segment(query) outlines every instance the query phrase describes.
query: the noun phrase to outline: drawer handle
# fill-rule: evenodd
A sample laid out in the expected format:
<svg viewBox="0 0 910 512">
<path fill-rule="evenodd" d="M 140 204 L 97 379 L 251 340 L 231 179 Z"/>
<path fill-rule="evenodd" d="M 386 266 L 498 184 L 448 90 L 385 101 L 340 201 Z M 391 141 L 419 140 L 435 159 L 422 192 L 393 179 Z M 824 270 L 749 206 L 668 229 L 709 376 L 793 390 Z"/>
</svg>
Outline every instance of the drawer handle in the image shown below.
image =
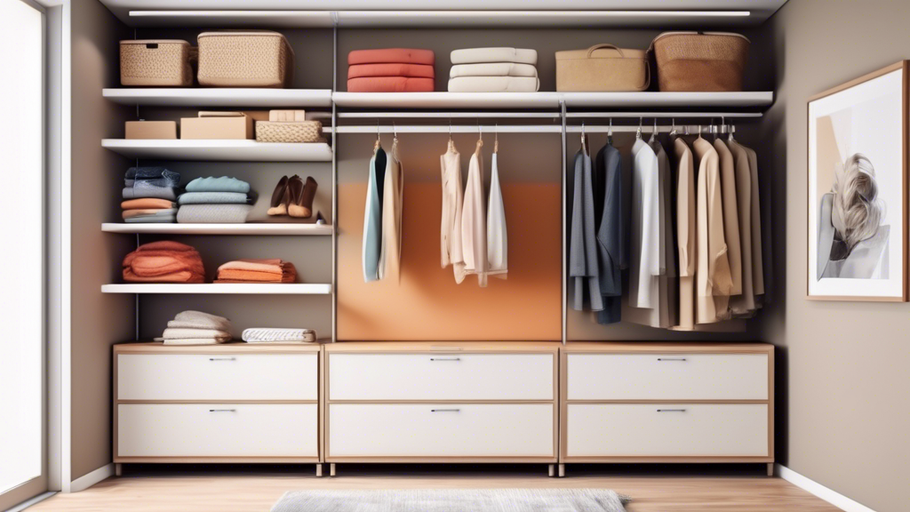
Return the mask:
<svg viewBox="0 0 910 512">
<path fill-rule="evenodd" d="M 217 362 L 218 361 L 236 361 L 236 357 L 216 357 L 214 358 L 209 358 L 209 361 Z"/>
<path fill-rule="evenodd" d="M 458 357 L 446 358 L 435 358 L 431 357 L 429 361 L 451 361 L 458 362 L 462 360 Z"/>
<path fill-rule="evenodd" d="M 233 413 L 236 412 L 236 409 L 209 409 L 209 412 L 212 413 L 225 412 L 229 412 Z"/>
<path fill-rule="evenodd" d="M 460 409 L 431 409 L 432 414 L 433 413 L 440 412 L 460 412 Z"/>
<path fill-rule="evenodd" d="M 686 409 L 657 409 L 658 414 L 659 413 L 668 412 L 686 412 Z"/>
<path fill-rule="evenodd" d="M 688 360 L 685 358 L 657 358 L 658 361 L 679 361 L 684 362 Z"/>
</svg>

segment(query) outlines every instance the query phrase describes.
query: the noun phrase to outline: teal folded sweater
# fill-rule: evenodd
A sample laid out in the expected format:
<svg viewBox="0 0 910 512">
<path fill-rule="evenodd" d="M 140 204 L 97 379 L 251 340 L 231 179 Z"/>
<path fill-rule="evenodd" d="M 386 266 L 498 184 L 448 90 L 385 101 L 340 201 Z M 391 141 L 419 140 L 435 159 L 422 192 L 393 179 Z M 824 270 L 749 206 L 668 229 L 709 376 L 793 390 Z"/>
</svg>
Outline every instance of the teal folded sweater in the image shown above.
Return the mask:
<svg viewBox="0 0 910 512">
<path fill-rule="evenodd" d="M 213 177 L 197 178 L 188 183 L 185 188 L 187 192 L 226 192 L 247 193 L 251 190 L 249 183 L 232 177 L 223 176 L 221 177 Z"/>
<path fill-rule="evenodd" d="M 246 193 L 228 192 L 187 192 L 178 197 L 178 205 L 195 204 L 244 204 L 248 203 L 248 197 Z"/>
</svg>

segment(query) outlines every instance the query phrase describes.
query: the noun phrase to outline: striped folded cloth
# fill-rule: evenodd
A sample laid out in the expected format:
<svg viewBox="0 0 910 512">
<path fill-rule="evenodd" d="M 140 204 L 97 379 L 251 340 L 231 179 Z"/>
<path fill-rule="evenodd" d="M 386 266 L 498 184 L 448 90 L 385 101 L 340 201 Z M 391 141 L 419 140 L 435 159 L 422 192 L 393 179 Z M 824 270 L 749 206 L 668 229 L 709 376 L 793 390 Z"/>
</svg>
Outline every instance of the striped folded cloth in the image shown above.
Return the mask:
<svg viewBox="0 0 910 512">
<path fill-rule="evenodd" d="M 316 334 L 314 330 L 308 329 L 284 328 L 248 328 L 243 331 L 241 338 L 244 341 L 250 343 L 266 343 L 273 342 L 277 343 L 294 342 L 314 342 L 316 339 Z"/>
</svg>

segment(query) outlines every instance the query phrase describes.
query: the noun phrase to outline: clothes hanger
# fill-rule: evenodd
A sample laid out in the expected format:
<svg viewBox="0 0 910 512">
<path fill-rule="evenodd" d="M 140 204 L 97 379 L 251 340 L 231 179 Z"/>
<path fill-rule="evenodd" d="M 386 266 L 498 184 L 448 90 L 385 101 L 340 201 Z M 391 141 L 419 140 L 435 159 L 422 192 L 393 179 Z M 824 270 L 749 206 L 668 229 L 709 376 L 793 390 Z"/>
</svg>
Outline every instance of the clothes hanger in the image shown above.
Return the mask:
<svg viewBox="0 0 910 512">
<path fill-rule="evenodd" d="M 649 144 L 655 142 L 658 130 L 657 120 L 656 116 L 653 121 L 654 121 L 653 132 L 652 130 L 651 136 L 649 140 Z"/>
<path fill-rule="evenodd" d="M 380 127 L 379 123 L 377 121 L 377 138 L 374 145 L 374 151 L 378 150 L 381 146 L 381 142 Z"/>
<path fill-rule="evenodd" d="M 703 139 L 702 134 L 702 125 L 698 125 L 698 139 Z"/>
<path fill-rule="evenodd" d="M 675 118 L 671 118 L 671 130 L 668 136 L 672 138 L 678 136 L 677 130 L 675 124 Z"/>
<path fill-rule="evenodd" d="M 641 140 L 642 136 L 643 123 L 643 119 L 644 118 L 640 117 L 640 122 L 638 128 L 636 132 L 636 140 Z"/>
<path fill-rule="evenodd" d="M 609 145 L 613 145 L 613 120 L 611 117 L 609 120 L 609 126 L 607 136 L 607 141 Z"/>
<path fill-rule="evenodd" d="M 587 153 L 587 150 L 585 136 L 585 124 L 583 121 L 582 125 L 581 136 L 581 148 L 584 153 Z"/>
<path fill-rule="evenodd" d="M 394 122 L 393 123 L 393 143 L 397 143 L 398 142 L 397 133 L 397 128 Z"/>
<path fill-rule="evenodd" d="M 498 147 L 499 149 L 498 142 L 498 124 L 495 125 L 494 138 L 494 154 L 498 154 Z"/>
<path fill-rule="evenodd" d="M 477 142 L 477 145 L 478 149 L 483 146 L 482 131 L 482 126 L 478 124 L 478 130 L 479 138 Z"/>
<path fill-rule="evenodd" d="M 729 125 L 728 134 L 728 142 L 734 142 L 734 139 L 735 127 L 732 123 Z"/>
</svg>

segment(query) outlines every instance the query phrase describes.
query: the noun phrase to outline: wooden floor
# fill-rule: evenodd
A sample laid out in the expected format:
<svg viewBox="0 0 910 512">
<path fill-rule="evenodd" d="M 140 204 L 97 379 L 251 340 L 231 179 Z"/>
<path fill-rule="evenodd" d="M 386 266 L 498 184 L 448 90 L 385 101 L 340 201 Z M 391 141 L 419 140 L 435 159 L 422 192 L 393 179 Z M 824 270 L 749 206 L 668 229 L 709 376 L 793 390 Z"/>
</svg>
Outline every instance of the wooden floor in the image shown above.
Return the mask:
<svg viewBox="0 0 910 512">
<path fill-rule="evenodd" d="M 764 476 L 762 468 L 707 468 L 698 466 L 657 468 L 567 465 L 567 478 L 558 479 L 546 477 L 546 465 L 495 467 L 475 466 L 447 467 L 443 468 L 411 465 L 381 466 L 338 465 L 336 478 L 315 478 L 313 466 L 275 467 L 268 468 L 244 467 L 126 467 L 124 476 L 106 480 L 85 491 L 71 494 L 59 494 L 31 508 L 28 512 L 65 511 L 106 511 L 110 510 L 207 512 L 266 511 L 288 490 L 321 489 L 464 488 L 546 487 L 609 488 L 632 497 L 627 512 L 711 512 L 726 511 L 749 512 L 791 511 L 810 512 L 832 512 L 838 509 L 783 480 Z"/>
</svg>

